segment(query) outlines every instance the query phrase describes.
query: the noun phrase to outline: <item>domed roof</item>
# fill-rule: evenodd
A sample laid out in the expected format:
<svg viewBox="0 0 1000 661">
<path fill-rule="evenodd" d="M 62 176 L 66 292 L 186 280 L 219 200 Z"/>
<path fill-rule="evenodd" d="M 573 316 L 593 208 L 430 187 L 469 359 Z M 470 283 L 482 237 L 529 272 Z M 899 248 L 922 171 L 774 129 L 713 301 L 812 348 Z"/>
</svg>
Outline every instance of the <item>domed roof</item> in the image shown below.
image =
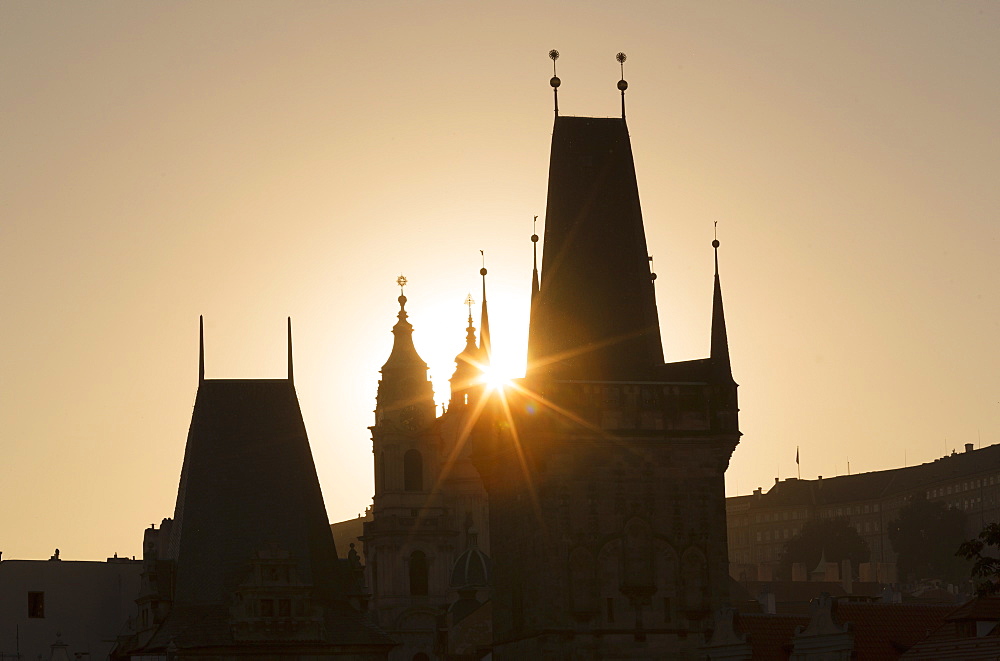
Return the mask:
<svg viewBox="0 0 1000 661">
<path fill-rule="evenodd" d="M 470 587 L 484 587 L 489 585 L 491 574 L 491 559 L 477 547 L 477 534 L 475 529 L 469 529 L 469 546 L 455 561 L 452 568 L 450 587 L 458 589 Z"/>
</svg>

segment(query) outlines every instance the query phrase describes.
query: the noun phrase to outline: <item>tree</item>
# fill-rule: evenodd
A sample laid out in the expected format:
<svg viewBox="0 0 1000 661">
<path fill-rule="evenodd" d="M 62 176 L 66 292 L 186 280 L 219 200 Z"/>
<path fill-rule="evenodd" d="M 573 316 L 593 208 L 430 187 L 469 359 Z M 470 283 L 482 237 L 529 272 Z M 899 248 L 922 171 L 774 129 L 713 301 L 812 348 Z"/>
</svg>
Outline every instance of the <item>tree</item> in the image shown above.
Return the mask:
<svg viewBox="0 0 1000 661">
<path fill-rule="evenodd" d="M 845 559 L 850 560 L 855 570 L 860 563 L 869 561 L 870 551 L 868 545 L 846 518 L 813 518 L 806 521 L 800 532 L 786 543 L 782 557 L 783 563 L 788 569 L 793 563 L 805 563 L 808 572 L 815 568 L 823 557 L 829 562 L 840 562 Z"/>
<path fill-rule="evenodd" d="M 976 585 L 976 591 L 978 596 L 987 596 L 1000 592 L 1000 558 L 989 555 L 983 555 L 983 551 L 989 547 L 1000 548 L 1000 524 L 994 522 L 986 525 L 976 538 L 963 542 L 955 554 L 968 560 L 975 560 L 971 570 L 971 576 Z M 997 554 L 998 550 L 993 550 L 992 554 Z"/>
<path fill-rule="evenodd" d="M 888 537 L 897 554 L 897 564 L 900 577 L 910 581 L 925 579 L 939 579 L 954 583 L 962 583 L 968 576 L 968 563 L 956 557 L 955 547 L 965 536 L 965 513 L 958 509 L 950 507 L 942 501 L 929 501 L 921 495 L 916 496 L 899 511 L 899 517 L 888 525 Z"/>
</svg>

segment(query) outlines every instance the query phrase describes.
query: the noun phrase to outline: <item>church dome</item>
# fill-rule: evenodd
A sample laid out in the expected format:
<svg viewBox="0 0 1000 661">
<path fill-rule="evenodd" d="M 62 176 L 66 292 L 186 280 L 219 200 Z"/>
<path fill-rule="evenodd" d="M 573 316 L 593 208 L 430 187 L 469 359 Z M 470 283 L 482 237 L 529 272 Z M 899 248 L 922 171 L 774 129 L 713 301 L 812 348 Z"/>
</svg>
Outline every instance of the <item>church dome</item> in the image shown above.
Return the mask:
<svg viewBox="0 0 1000 661">
<path fill-rule="evenodd" d="M 489 585 L 491 574 L 491 559 L 477 547 L 477 535 L 475 529 L 469 529 L 469 546 L 455 561 L 452 568 L 450 587 L 458 589 L 473 587 L 484 587 Z"/>
</svg>

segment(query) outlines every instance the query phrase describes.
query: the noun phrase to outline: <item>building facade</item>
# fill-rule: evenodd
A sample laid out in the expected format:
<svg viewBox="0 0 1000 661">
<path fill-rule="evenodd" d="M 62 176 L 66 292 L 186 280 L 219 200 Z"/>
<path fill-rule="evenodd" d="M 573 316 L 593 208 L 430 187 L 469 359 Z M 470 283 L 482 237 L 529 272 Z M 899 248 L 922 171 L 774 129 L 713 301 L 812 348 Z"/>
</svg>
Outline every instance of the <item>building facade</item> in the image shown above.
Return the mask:
<svg viewBox="0 0 1000 661">
<path fill-rule="evenodd" d="M 3 661 L 50 659 L 55 646 L 62 645 L 71 657 L 85 661 L 100 661 L 107 658 L 116 638 L 134 622 L 137 614 L 135 597 L 138 592 L 142 565 L 141 561 L 114 557 L 104 562 L 60 560 L 57 552 L 48 560 L 0 560 L 0 657 Z"/>
<path fill-rule="evenodd" d="M 734 578 L 753 580 L 761 568 L 779 564 L 786 543 L 799 532 L 806 521 L 812 518 L 845 518 L 868 544 L 873 566 L 895 564 L 897 554 L 890 541 L 888 531 L 904 506 L 916 497 L 941 502 L 964 512 L 966 516 L 965 539 L 975 537 L 986 523 L 1000 520 L 1000 444 L 976 450 L 973 444 L 966 444 L 962 453 L 955 452 L 931 462 L 905 468 L 812 480 L 791 478 L 777 482 L 766 492 L 759 488 L 751 495 L 726 498 L 726 506 L 731 572 Z M 887 578 L 872 576 L 871 580 Z"/>
</svg>

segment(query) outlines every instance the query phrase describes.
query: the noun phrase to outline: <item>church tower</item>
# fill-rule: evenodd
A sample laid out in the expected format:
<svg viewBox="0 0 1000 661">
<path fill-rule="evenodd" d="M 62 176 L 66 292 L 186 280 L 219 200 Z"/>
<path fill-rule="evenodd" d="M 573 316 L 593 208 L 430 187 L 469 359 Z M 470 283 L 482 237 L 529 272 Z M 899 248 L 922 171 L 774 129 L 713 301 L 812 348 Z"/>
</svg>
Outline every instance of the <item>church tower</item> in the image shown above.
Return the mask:
<svg viewBox="0 0 1000 661">
<path fill-rule="evenodd" d="M 491 401 L 475 430 L 475 462 L 489 494 L 493 593 L 493 659 L 696 658 L 713 610 L 727 603 L 728 568 L 723 476 L 739 439 L 735 383 L 731 374 L 717 266 L 710 358 L 664 364 L 657 311 L 624 106 L 626 82 L 621 79 L 622 118 L 567 117 L 556 114 L 552 140 L 541 276 L 533 278 L 527 377 Z M 556 96 L 561 81 L 554 76 L 551 82 Z"/>
<path fill-rule="evenodd" d="M 363 538 L 371 608 L 377 623 L 401 644 L 390 652 L 391 661 L 410 661 L 415 658 L 439 658 L 441 625 L 451 605 L 459 599 L 453 579 L 455 561 L 468 547 L 468 531 L 485 523 L 485 493 L 478 476 L 456 441 L 463 431 L 466 412 L 480 400 L 477 391 L 481 357 L 470 318 L 467 347 L 457 358 L 459 367 L 452 379 L 452 409 L 437 419 L 428 368 L 416 351 L 406 309 L 407 298 L 401 292 L 392 350 L 380 373 L 374 426 L 370 427 L 375 459 L 375 490 L 371 521 L 365 522 Z M 402 287 L 406 282 L 402 275 L 397 282 Z"/>
</svg>

